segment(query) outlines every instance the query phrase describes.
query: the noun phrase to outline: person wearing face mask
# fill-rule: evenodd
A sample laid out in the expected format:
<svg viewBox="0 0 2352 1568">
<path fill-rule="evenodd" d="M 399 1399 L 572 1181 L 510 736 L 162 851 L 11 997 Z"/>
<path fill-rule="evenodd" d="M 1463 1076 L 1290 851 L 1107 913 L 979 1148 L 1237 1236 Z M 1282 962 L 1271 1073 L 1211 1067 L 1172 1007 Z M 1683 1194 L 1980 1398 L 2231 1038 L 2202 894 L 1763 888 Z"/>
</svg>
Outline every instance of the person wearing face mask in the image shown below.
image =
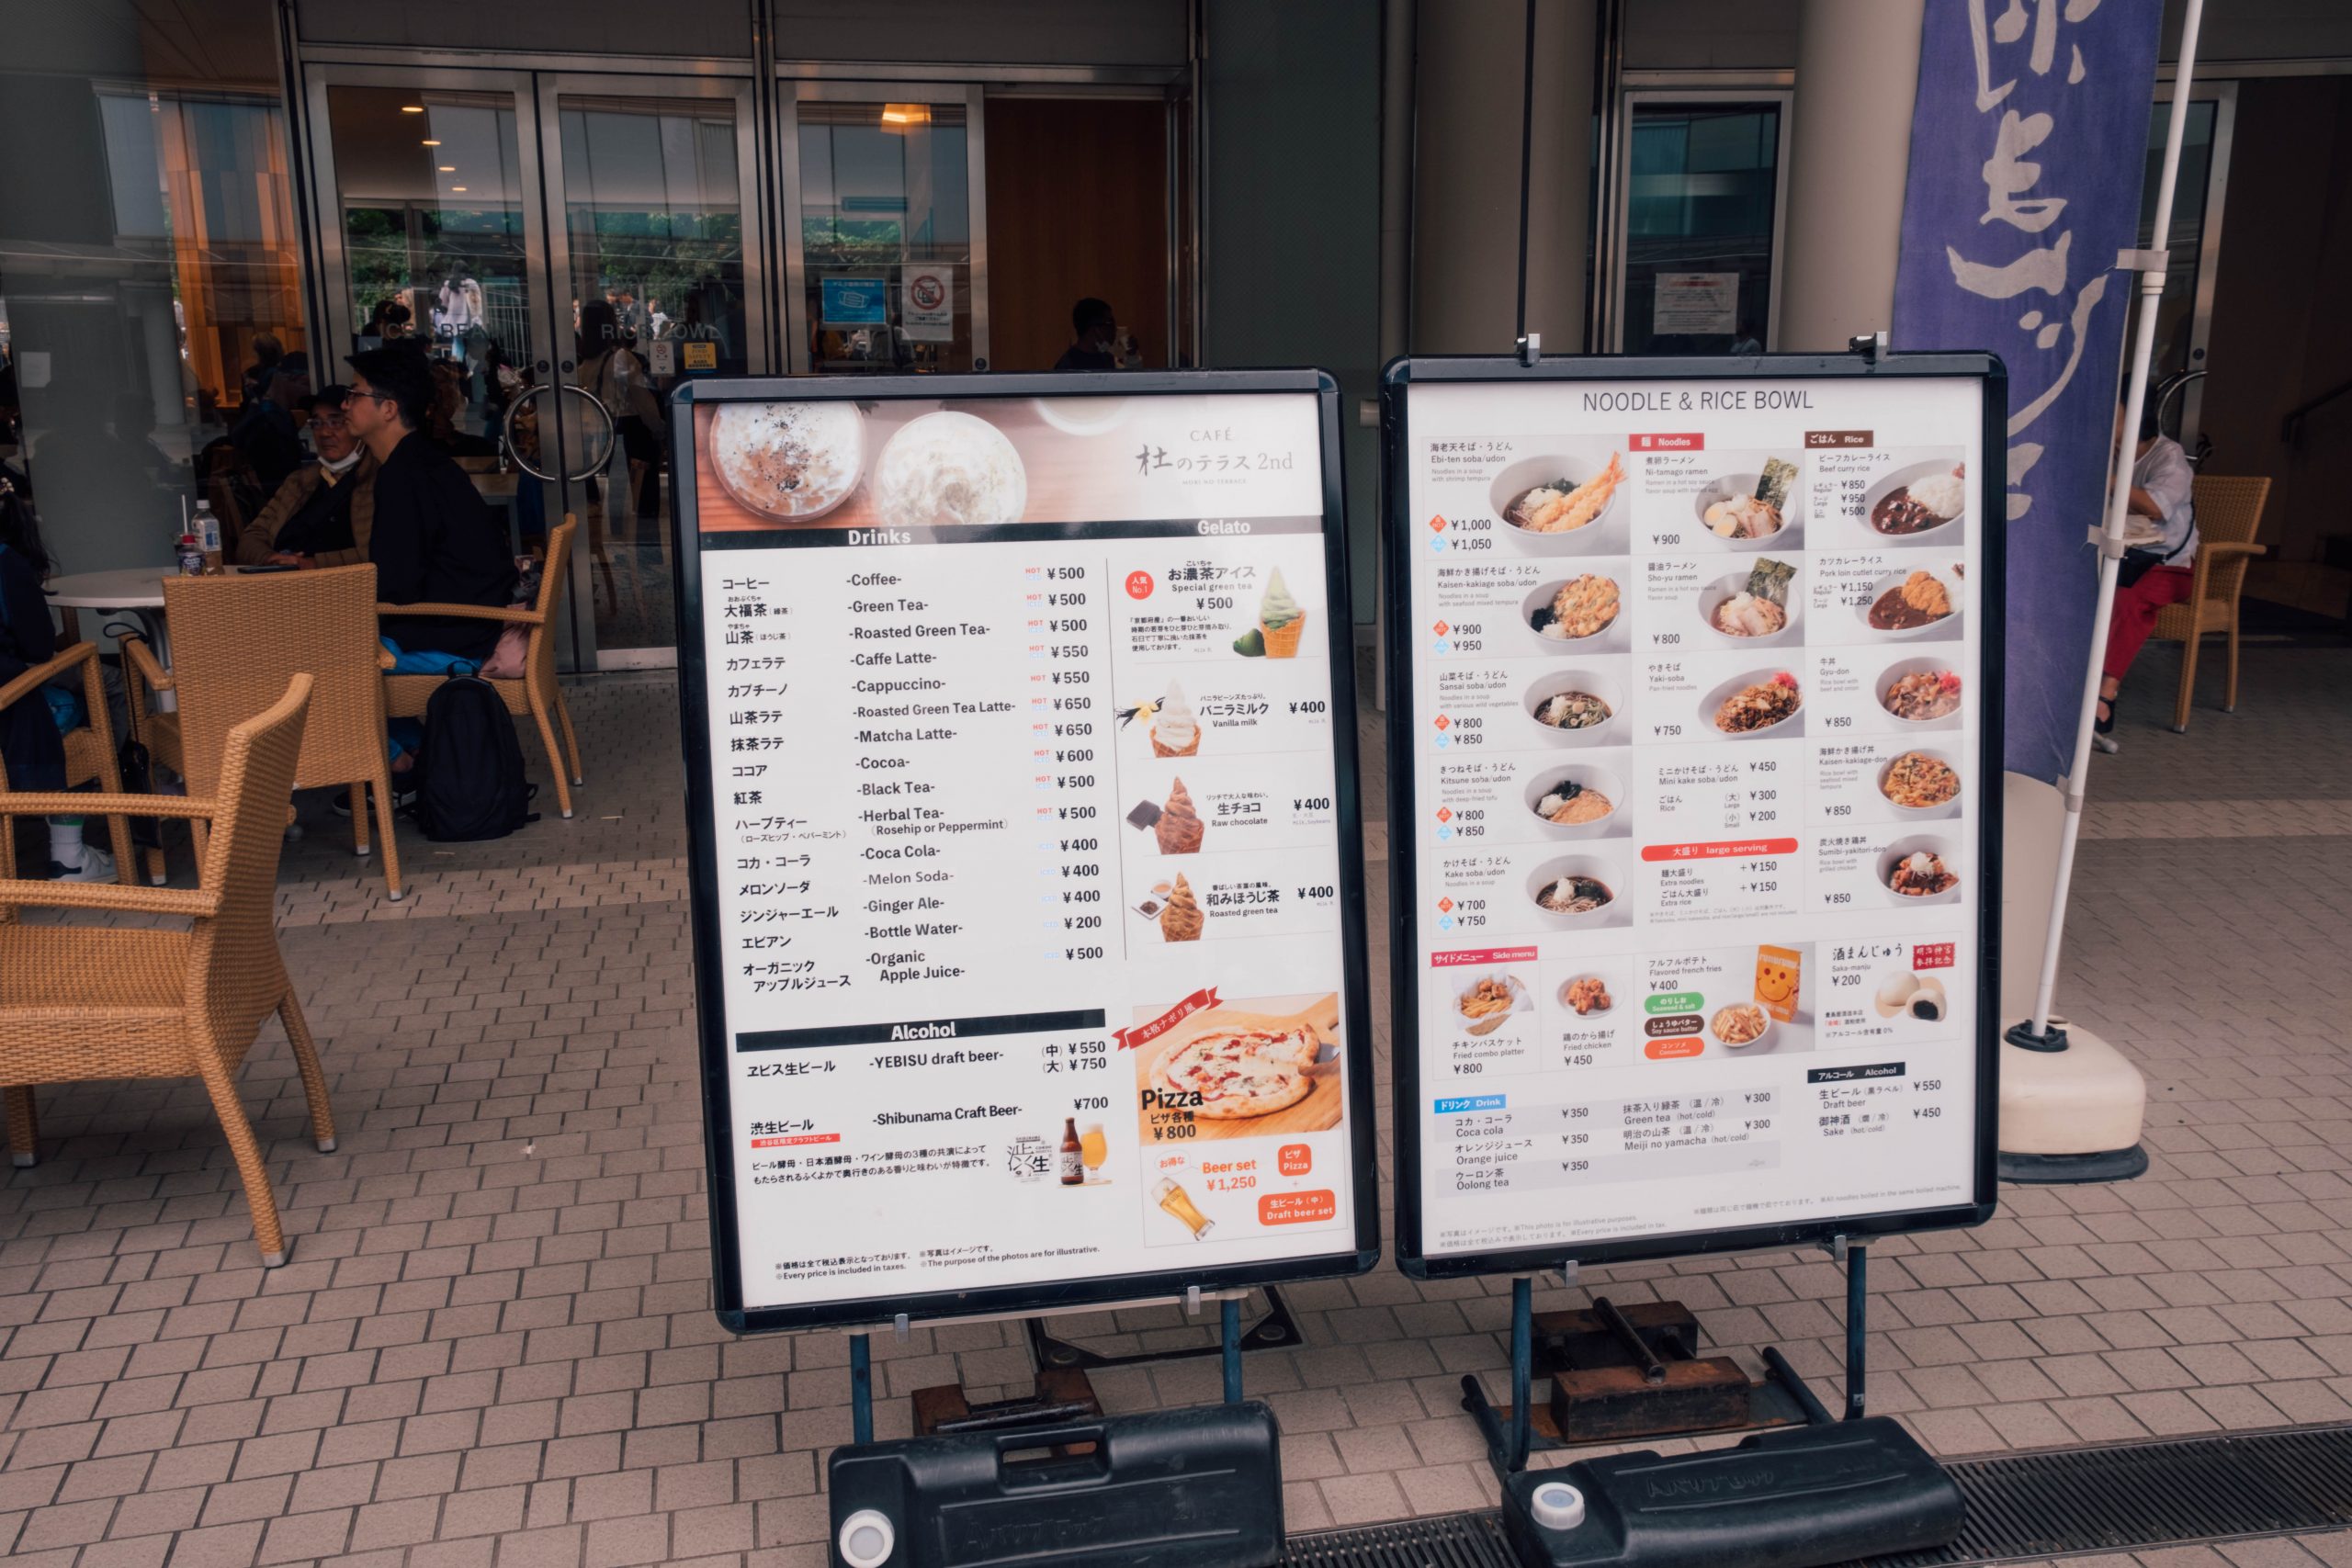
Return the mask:
<svg viewBox="0 0 2352 1568">
<path fill-rule="evenodd" d="M 243 565 L 274 564 L 305 569 L 358 564 L 367 560 L 374 511 L 374 480 L 379 463 L 350 431 L 345 406 L 348 389 L 333 384 L 316 394 L 307 424 L 319 461 L 296 468 L 237 536 L 232 559 Z"/>
</svg>

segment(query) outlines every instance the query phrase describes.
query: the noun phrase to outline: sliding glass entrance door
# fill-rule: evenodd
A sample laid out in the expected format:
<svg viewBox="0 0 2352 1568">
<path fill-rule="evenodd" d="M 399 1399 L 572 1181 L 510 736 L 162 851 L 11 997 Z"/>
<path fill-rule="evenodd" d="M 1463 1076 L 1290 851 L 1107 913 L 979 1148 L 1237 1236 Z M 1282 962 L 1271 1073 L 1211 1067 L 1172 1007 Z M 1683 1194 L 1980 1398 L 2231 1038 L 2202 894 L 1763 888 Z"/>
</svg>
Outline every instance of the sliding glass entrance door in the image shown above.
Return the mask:
<svg viewBox="0 0 2352 1568">
<path fill-rule="evenodd" d="M 540 552 L 554 520 L 577 518 L 563 635 L 570 668 L 670 664 L 676 639 L 669 571 L 672 490 L 663 434 L 663 399 L 683 378 L 766 371 L 768 331 L 754 241 L 760 227 L 750 82 L 742 80 L 312 64 L 306 69 L 329 354 L 320 378 L 345 378 L 341 358 L 355 348 L 408 339 L 430 358 L 444 391 L 432 431 L 507 524 L 518 552 Z"/>
</svg>

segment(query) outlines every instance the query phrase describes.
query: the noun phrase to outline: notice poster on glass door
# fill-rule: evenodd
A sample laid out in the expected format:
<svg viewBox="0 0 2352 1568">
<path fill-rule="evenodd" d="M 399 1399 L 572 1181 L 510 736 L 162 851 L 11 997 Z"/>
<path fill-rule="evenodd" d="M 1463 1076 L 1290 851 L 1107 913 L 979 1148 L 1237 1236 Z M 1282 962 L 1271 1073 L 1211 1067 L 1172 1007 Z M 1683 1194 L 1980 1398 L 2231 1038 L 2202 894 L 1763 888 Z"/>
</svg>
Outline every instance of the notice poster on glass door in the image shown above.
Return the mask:
<svg viewBox="0 0 2352 1568">
<path fill-rule="evenodd" d="M 1969 1223 L 1990 1212 L 1999 799 L 2000 533 L 2003 383 L 1984 355 L 1893 359 L 1571 361 L 1528 369 L 1491 361 L 1407 361 L 1390 371 L 1390 608 L 1400 1260 L 1410 1272 L 1471 1272 Z"/>
<path fill-rule="evenodd" d="M 1338 493 L 1336 393 L 1314 372 L 1205 378 L 1120 376 L 699 383 L 680 406 L 682 659 L 694 811 L 696 932 L 720 1312 L 751 1328 L 1067 1306 L 1362 1269 L 1377 1257 L 1351 646 Z"/>
</svg>

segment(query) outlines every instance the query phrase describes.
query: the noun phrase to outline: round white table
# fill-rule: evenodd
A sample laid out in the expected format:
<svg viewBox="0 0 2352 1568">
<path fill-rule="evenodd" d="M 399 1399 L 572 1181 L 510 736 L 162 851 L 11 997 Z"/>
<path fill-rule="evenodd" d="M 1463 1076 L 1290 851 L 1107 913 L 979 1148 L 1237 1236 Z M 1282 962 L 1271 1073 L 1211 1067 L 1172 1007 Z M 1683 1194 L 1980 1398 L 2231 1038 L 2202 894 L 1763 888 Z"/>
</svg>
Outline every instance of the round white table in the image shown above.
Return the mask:
<svg viewBox="0 0 2352 1568">
<path fill-rule="evenodd" d="M 44 591 L 52 604 L 62 608 L 161 610 L 164 603 L 161 584 L 165 576 L 177 575 L 175 569 L 128 568 L 62 575 L 50 579 Z"/>
<path fill-rule="evenodd" d="M 51 579 L 43 589 L 51 605 L 66 610 L 130 611 L 143 625 L 156 659 L 168 669 L 170 660 L 168 629 L 164 613 L 163 580 L 177 572 L 155 568 L 128 568 L 63 575 Z M 176 710 L 176 695 L 169 691 L 154 694 L 159 710 Z"/>
</svg>

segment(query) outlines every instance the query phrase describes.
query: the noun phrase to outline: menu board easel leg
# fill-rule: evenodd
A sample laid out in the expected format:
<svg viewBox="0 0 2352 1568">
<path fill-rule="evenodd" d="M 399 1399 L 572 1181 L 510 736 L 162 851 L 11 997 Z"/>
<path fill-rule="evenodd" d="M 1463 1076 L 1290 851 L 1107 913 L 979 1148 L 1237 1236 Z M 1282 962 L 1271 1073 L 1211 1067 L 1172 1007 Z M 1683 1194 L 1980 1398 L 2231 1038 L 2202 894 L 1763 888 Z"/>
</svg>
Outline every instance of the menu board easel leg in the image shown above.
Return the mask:
<svg viewBox="0 0 2352 1568">
<path fill-rule="evenodd" d="M 1532 1279 L 1521 1277 L 1512 1280 L 1512 1304 L 1510 1428 L 1506 1433 L 1501 1416 L 1486 1394 L 1475 1373 L 1463 1377 L 1463 1407 L 1474 1419 L 1487 1441 L 1490 1463 L 1498 1475 L 1506 1477 L 1524 1468 L 1533 1444 L 1532 1420 L 1533 1341 Z"/>
<path fill-rule="evenodd" d="M 1220 1344 L 1223 1370 L 1223 1390 L 1225 1403 L 1240 1404 L 1243 1397 L 1242 1350 L 1238 1299 L 1229 1297 L 1220 1303 Z"/>
<path fill-rule="evenodd" d="M 1865 1400 L 1865 1352 L 1868 1290 L 1866 1246 L 1849 1243 L 1847 1258 L 1847 1301 L 1845 1385 L 1846 1402 L 1844 1419 L 1851 1421 L 1863 1417 Z"/>
<path fill-rule="evenodd" d="M 853 1442 L 863 1445 L 873 1441 L 873 1400 L 870 1342 L 867 1335 L 861 1332 L 850 1336 L 851 1397 L 853 1424 Z"/>
</svg>

